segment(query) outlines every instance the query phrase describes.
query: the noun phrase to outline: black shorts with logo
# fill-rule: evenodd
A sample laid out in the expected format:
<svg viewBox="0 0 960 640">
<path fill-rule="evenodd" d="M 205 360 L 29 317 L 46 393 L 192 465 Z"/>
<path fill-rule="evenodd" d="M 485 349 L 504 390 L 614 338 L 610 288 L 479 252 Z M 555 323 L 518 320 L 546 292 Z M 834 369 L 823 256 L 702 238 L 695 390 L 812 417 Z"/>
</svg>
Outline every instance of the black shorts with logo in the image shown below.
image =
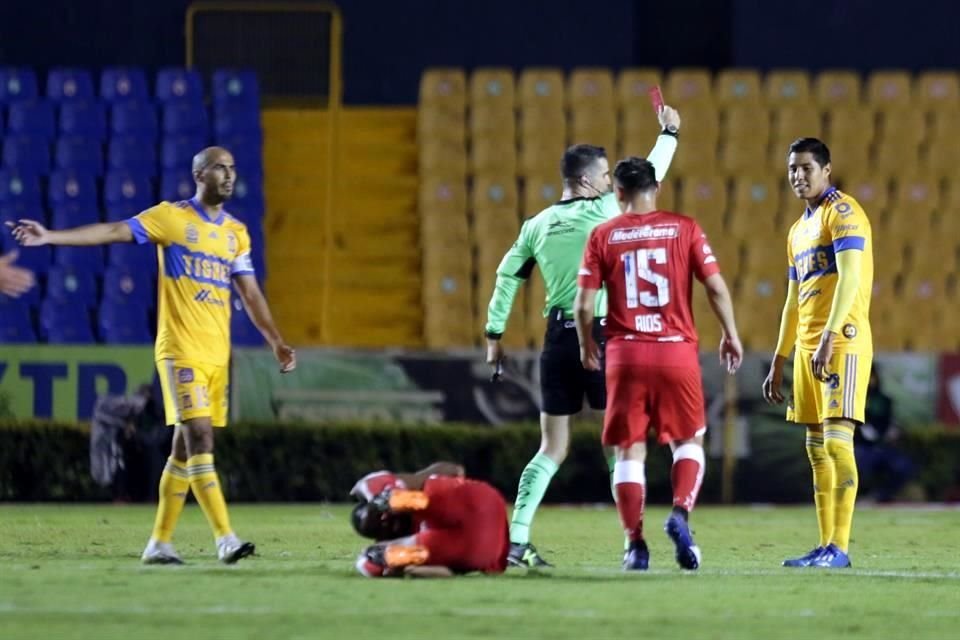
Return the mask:
<svg viewBox="0 0 960 640">
<path fill-rule="evenodd" d="M 582 367 L 579 342 L 574 321 L 563 317 L 562 311 L 554 309 L 549 316 L 543 349 L 540 356 L 540 383 L 543 412 L 550 415 L 571 415 L 581 412 L 585 397 L 590 408 L 604 411 L 606 403 L 606 395 L 604 365 L 605 361 L 604 354 L 605 340 L 602 334 L 606 319 L 596 318 L 593 325 L 594 336 L 600 346 L 601 354 L 601 371 L 587 371 Z"/>
</svg>

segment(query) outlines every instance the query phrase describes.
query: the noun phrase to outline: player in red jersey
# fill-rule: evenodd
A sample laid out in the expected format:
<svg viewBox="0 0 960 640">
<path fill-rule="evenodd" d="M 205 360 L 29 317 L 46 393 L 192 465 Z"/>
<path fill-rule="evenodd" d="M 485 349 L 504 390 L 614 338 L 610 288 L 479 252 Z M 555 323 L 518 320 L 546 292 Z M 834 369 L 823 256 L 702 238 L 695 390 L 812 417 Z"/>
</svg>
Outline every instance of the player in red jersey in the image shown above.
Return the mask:
<svg viewBox="0 0 960 640">
<path fill-rule="evenodd" d="M 656 204 L 658 187 L 652 163 L 634 156 L 618 163 L 614 172 L 616 196 L 623 214 L 595 228 L 588 240 L 580 273 L 575 312 L 584 368 L 599 370 L 599 349 L 591 334 L 596 295 L 604 285 L 609 299 L 606 327 L 606 381 L 608 396 L 602 444 L 616 447 L 614 480 L 621 521 L 631 543 L 624 560 L 624 569 L 647 569 L 650 557 L 642 534 L 647 430 L 654 428 L 659 444 L 669 444 L 672 450 L 673 509 L 664 529 L 675 544 L 677 561 L 683 569 L 698 569 L 701 552 L 692 539 L 687 521 L 698 494 L 705 467 L 703 438 L 706 428 L 697 335 L 691 305 L 693 278 L 703 282 L 712 308 L 723 329 L 719 358 L 732 375 L 743 359 L 730 296 L 716 259 L 699 224 L 687 216 L 659 210 Z"/>
<path fill-rule="evenodd" d="M 464 478 L 462 468 L 446 463 L 438 463 L 416 474 L 393 474 L 385 471 L 368 475 L 354 486 L 353 494 L 362 500 L 352 513 L 353 528 L 361 535 L 379 541 L 361 553 L 356 562 L 357 571 L 368 577 L 386 577 L 408 575 L 424 577 L 443 577 L 470 572 L 501 573 L 506 569 L 509 546 L 506 505 L 498 490 L 485 483 Z"/>
</svg>

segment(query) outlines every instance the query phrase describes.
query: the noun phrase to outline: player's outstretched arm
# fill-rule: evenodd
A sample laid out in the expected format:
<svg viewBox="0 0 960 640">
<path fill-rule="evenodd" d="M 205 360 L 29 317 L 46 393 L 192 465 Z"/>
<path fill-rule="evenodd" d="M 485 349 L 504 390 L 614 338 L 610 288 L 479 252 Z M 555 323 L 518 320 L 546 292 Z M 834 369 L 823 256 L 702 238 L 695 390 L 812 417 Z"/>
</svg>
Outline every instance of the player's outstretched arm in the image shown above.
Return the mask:
<svg viewBox="0 0 960 640">
<path fill-rule="evenodd" d="M 719 350 L 721 364 L 725 366 L 729 374 L 735 373 L 741 364 L 743 356 L 743 350 L 736 326 L 732 301 L 726 282 L 721 274 L 716 273 L 704 279 L 704 285 L 708 296 L 708 300 L 714 313 L 721 325 L 722 333 L 721 342 Z"/>
<path fill-rule="evenodd" d="M 254 275 L 250 274 L 234 275 L 233 282 L 254 324 L 270 345 L 281 367 L 281 372 L 286 373 L 294 370 L 296 366 L 295 350 L 285 343 L 276 326 L 266 300 Z"/>
<path fill-rule="evenodd" d="M 61 245 L 78 246 L 91 246 L 115 243 L 130 242 L 134 241 L 134 235 L 132 230 L 126 222 L 99 223 L 62 230 L 49 230 L 37 221 L 22 219 L 16 223 L 6 222 L 18 244 L 25 246 Z"/>
<path fill-rule="evenodd" d="M 658 120 L 663 130 L 658 137 L 654 146 L 648 154 L 647 159 L 654 165 L 657 181 L 659 182 L 665 179 L 678 145 L 678 135 L 681 123 L 680 115 L 676 109 L 665 105 L 658 115 Z"/>
<path fill-rule="evenodd" d="M 600 351 L 593 335 L 593 327 L 598 289 L 579 287 L 574 302 L 574 316 L 580 347 L 582 365 L 586 370 L 600 371 Z"/>
<path fill-rule="evenodd" d="M 787 295 L 783 309 L 775 354 L 767 376 L 763 383 L 763 395 L 768 404 L 778 404 L 783 402 L 782 385 L 783 368 L 793 349 L 796 341 L 799 312 L 799 285 L 797 280 L 792 277 L 788 282 Z"/>
</svg>

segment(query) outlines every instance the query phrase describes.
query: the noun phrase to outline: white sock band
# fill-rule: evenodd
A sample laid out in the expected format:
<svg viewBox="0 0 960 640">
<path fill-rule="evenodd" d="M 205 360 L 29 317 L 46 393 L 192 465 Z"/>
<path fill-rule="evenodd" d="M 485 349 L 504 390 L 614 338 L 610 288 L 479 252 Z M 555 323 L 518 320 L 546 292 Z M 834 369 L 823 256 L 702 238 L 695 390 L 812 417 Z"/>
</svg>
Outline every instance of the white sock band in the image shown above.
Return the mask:
<svg viewBox="0 0 960 640">
<path fill-rule="evenodd" d="M 687 443 L 677 448 L 673 454 L 673 459 L 674 463 L 682 459 L 689 459 L 697 461 L 702 467 L 705 466 L 705 456 L 703 447 L 699 445 L 691 443 Z"/>
<path fill-rule="evenodd" d="M 615 463 L 613 474 L 613 484 L 618 484 L 633 483 L 645 485 L 645 463 L 634 460 L 622 460 Z"/>
</svg>

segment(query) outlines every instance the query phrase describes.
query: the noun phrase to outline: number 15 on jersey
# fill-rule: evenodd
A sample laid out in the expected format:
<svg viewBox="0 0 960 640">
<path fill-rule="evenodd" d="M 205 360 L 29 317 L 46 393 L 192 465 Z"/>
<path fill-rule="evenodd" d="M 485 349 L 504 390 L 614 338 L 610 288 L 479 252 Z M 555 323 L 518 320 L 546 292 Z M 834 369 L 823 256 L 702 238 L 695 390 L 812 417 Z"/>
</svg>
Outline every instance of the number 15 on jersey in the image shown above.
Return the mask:
<svg viewBox="0 0 960 640">
<path fill-rule="evenodd" d="M 641 306 L 650 309 L 665 307 L 670 301 L 669 279 L 664 275 L 654 272 L 651 267 L 652 264 L 663 265 L 667 264 L 667 248 L 639 249 L 622 254 L 621 259 L 624 265 L 626 303 L 628 309 L 636 309 Z M 636 330 L 645 333 L 663 331 L 661 315 L 658 313 L 635 316 Z M 640 291 L 638 284 L 639 280 L 654 286 L 656 292 L 647 290 Z"/>
</svg>

